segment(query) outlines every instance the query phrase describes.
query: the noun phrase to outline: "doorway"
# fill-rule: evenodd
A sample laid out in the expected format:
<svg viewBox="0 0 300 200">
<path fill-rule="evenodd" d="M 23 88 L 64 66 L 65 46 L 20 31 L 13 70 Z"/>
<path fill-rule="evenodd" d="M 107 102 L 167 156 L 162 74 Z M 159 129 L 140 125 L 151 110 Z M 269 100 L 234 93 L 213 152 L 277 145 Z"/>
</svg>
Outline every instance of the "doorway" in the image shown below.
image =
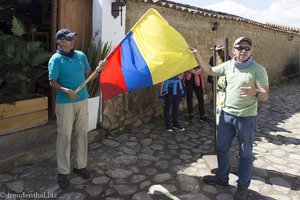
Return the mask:
<svg viewBox="0 0 300 200">
<path fill-rule="evenodd" d="M 41 41 L 41 51 L 48 51 L 55 52 L 56 46 L 55 33 L 62 28 L 68 28 L 78 33 L 74 49 L 85 50 L 89 45 L 92 33 L 92 8 L 93 0 L 0 0 L 0 31 L 7 34 L 11 34 L 11 25 L 13 16 L 17 17 L 24 25 L 26 32 L 24 36 L 25 40 Z M 35 87 L 36 93 L 48 96 L 49 102 L 49 112 L 52 117 L 55 117 L 54 113 L 55 107 L 55 92 L 51 90 L 48 79 L 48 73 L 47 63 L 44 63 L 41 67 L 45 69 L 46 72 L 44 77 L 43 77 L 37 82 Z"/>
</svg>

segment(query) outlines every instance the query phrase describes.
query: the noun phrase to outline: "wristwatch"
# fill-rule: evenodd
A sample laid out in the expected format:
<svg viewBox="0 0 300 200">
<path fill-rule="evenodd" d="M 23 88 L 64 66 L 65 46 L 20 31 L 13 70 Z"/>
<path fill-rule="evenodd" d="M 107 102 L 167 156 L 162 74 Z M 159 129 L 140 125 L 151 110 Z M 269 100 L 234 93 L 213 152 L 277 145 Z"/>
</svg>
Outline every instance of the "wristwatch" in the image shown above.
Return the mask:
<svg viewBox="0 0 300 200">
<path fill-rule="evenodd" d="M 259 97 L 261 93 L 260 90 L 257 90 L 255 96 L 255 97 Z"/>
</svg>

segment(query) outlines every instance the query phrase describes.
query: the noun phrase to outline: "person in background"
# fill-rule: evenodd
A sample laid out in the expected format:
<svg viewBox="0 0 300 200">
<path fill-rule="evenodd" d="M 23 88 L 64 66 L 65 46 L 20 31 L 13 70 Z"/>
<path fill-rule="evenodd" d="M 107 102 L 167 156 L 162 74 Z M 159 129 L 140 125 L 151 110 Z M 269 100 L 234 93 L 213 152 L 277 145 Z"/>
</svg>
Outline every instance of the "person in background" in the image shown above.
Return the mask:
<svg viewBox="0 0 300 200">
<path fill-rule="evenodd" d="M 226 82 L 226 76 L 219 76 L 221 77 L 217 77 L 216 97 L 216 114 L 217 112 L 216 121 L 218 125 L 219 116 L 223 107 L 224 107 L 225 95 L 225 91 L 227 83 Z M 217 45 L 215 49 L 216 49 L 216 65 L 219 65 L 226 61 L 225 57 L 224 46 L 222 45 Z M 214 82 L 213 77 L 208 75 L 207 80 L 212 86 L 212 93 L 214 90 Z M 213 57 L 212 55 L 209 61 L 209 65 L 213 67 Z M 230 55 L 229 58 L 230 59 L 231 59 Z"/>
<path fill-rule="evenodd" d="M 224 46 L 222 45 L 217 45 L 215 49 L 216 51 L 216 65 L 219 65 L 226 61 L 225 57 Z M 218 88 L 216 88 L 220 91 L 225 91 L 226 84 L 225 77 L 226 76 L 221 76 L 223 77 L 218 77 Z M 207 82 L 211 83 L 212 85 L 212 92 L 213 90 L 213 77 L 208 75 L 207 78 Z M 213 56 L 211 56 L 209 61 L 209 65 L 213 67 Z M 230 55 L 229 57 L 229 61 L 231 59 Z"/>
<path fill-rule="evenodd" d="M 164 96 L 164 119 L 165 127 L 168 132 L 172 132 L 173 130 L 178 131 L 185 131 L 185 127 L 184 129 L 179 123 L 178 116 L 178 109 L 180 102 L 181 98 L 184 93 L 182 82 L 182 74 L 179 75 L 171 78 L 161 83 L 160 95 Z M 171 127 L 170 116 L 170 110 L 172 110 L 171 114 L 172 116 L 172 125 Z"/>
<path fill-rule="evenodd" d="M 268 76 L 264 67 L 254 61 L 251 55 L 252 49 L 252 40 L 248 37 L 238 37 L 233 44 L 233 51 L 234 58 L 213 68 L 205 63 L 199 52 L 190 46 L 190 49 L 195 56 L 198 63 L 202 68 L 205 73 L 211 76 L 222 76 L 226 75 L 227 84 L 226 91 L 226 95 L 224 107 L 221 112 L 217 134 L 217 139 L 216 143 L 218 167 L 215 175 L 208 175 L 203 177 L 204 183 L 208 184 L 228 185 L 230 168 L 230 148 L 234 137 L 237 137 L 239 148 L 239 164 L 238 171 L 237 190 L 234 195 L 234 199 L 248 199 L 248 189 L 251 179 L 253 164 L 253 140 L 256 132 L 257 116 L 257 111 L 258 101 L 266 101 L 269 97 L 269 89 Z"/>
<path fill-rule="evenodd" d="M 186 90 L 186 96 L 188 112 L 188 118 L 191 122 L 194 116 L 193 111 L 193 93 L 194 91 L 197 98 L 199 114 L 201 122 L 202 121 L 209 122 L 208 118 L 205 115 L 204 100 L 203 96 L 204 86 L 204 79 L 203 77 L 201 68 L 198 66 L 188 71 L 184 72 L 182 80 Z"/>
<path fill-rule="evenodd" d="M 50 85 L 56 92 L 56 109 L 55 109 L 57 120 L 57 140 L 56 144 L 58 177 L 57 181 L 60 188 L 63 189 L 67 189 L 69 185 L 68 175 L 70 174 L 70 163 L 71 141 L 72 131 L 74 131 L 74 138 L 75 164 L 74 173 L 79 175 L 85 179 L 90 179 L 91 175 L 87 167 L 87 162 L 88 142 L 87 138 L 88 122 L 88 100 L 89 95 L 86 87 L 85 87 L 77 93 L 75 91 L 86 79 L 91 73 L 90 66 L 84 53 L 73 49 L 74 45 L 74 39 L 77 34 L 67 29 L 61 29 L 56 33 L 57 47 L 57 51 L 50 59 L 48 65 Z M 105 64 L 105 61 L 100 61 L 96 69 L 99 73 Z"/>
</svg>

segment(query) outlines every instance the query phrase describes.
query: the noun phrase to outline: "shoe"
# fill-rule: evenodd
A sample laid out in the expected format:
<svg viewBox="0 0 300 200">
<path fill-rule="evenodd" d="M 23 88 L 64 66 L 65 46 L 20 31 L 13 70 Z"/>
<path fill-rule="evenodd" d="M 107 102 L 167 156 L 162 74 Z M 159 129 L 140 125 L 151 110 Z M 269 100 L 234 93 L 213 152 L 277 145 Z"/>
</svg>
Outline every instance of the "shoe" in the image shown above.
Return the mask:
<svg viewBox="0 0 300 200">
<path fill-rule="evenodd" d="M 185 131 L 185 128 L 182 127 L 178 125 L 179 126 L 173 126 L 173 129 L 176 131 L 181 131 L 179 132 Z"/>
<path fill-rule="evenodd" d="M 200 120 L 206 122 L 210 122 L 210 120 L 205 116 L 200 116 Z"/>
<path fill-rule="evenodd" d="M 217 177 L 213 175 L 208 175 L 203 177 L 203 182 L 210 185 L 217 185 L 228 186 L 228 181 L 223 181 L 221 180 Z"/>
<path fill-rule="evenodd" d="M 73 170 L 75 174 L 77 174 L 81 176 L 82 178 L 87 180 L 91 178 L 91 174 L 90 173 L 87 169 L 87 168 L 78 169 L 74 168 Z"/>
<path fill-rule="evenodd" d="M 166 129 L 167 132 L 173 132 L 173 129 Z"/>
<path fill-rule="evenodd" d="M 248 198 L 248 188 L 238 187 L 236 193 L 235 191 L 234 197 L 233 195 L 234 200 L 247 200 Z"/>
<path fill-rule="evenodd" d="M 68 175 L 66 174 L 62 174 L 58 173 L 58 175 L 57 182 L 59 186 L 62 190 L 66 190 L 68 188 L 69 184 Z"/>
<path fill-rule="evenodd" d="M 192 115 L 194 114 L 189 114 L 188 119 L 190 121 L 192 121 L 194 116 Z"/>
</svg>

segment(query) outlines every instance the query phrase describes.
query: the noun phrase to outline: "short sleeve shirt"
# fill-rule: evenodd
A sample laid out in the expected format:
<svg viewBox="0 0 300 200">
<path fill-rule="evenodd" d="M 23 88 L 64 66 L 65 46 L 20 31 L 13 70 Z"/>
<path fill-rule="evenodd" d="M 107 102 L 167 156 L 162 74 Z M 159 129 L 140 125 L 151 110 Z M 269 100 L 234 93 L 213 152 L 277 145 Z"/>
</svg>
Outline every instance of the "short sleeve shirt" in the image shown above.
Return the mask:
<svg viewBox="0 0 300 200">
<path fill-rule="evenodd" d="M 56 52 L 50 59 L 48 64 L 49 76 L 49 80 L 56 79 L 61 86 L 74 90 L 75 90 L 86 80 L 85 73 L 88 70 L 90 70 L 90 66 L 86 57 L 84 53 L 80 51 L 74 50 L 74 56 L 71 58 L 62 55 Z M 66 94 L 60 91 L 56 91 L 56 103 L 69 103 L 81 101 L 88 98 L 89 96 L 88 92 L 86 87 L 84 87 L 77 93 L 79 97 L 71 101 Z"/>
<path fill-rule="evenodd" d="M 235 68 L 233 60 L 228 61 L 211 69 L 219 76 L 226 76 L 227 85 L 226 89 L 225 106 L 223 110 L 228 113 L 237 116 L 256 116 L 257 114 L 258 99 L 254 96 L 249 96 L 243 97 L 239 95 L 240 87 L 246 87 L 250 85 L 259 86 L 269 86 L 268 80 L 268 76 L 266 71 L 264 67 L 254 61 L 251 62 L 249 67 L 242 69 Z"/>
</svg>

